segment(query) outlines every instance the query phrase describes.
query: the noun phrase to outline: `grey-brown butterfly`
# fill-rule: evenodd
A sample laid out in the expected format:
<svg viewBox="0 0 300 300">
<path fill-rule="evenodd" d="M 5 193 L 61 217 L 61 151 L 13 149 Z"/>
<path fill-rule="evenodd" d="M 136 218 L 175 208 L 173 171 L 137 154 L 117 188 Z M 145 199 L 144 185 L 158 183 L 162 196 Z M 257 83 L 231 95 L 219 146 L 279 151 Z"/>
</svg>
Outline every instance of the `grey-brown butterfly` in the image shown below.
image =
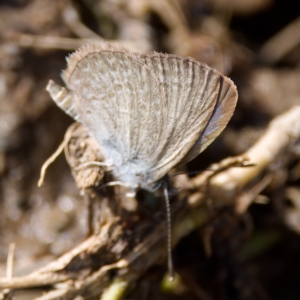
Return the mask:
<svg viewBox="0 0 300 300">
<path fill-rule="evenodd" d="M 189 162 L 206 148 L 221 132 L 225 127 L 233 114 L 237 100 L 237 89 L 231 80 L 210 67 L 191 58 L 182 58 L 177 56 L 152 52 L 148 54 L 141 54 L 132 52 L 119 46 L 102 42 L 97 44 L 83 46 L 68 58 L 68 68 L 64 71 L 62 76 L 67 88 L 61 87 L 52 81 L 48 84 L 47 89 L 55 103 L 68 114 L 86 127 L 89 133 L 99 144 L 100 149 L 105 158 L 106 163 L 110 164 L 115 178 L 133 188 L 139 187 L 149 191 L 153 191 L 160 187 L 164 177 L 172 167 Z"/>
<path fill-rule="evenodd" d="M 97 142 L 107 164 L 111 165 L 113 174 L 120 182 L 134 190 L 139 187 L 153 192 L 160 186 L 164 178 L 171 168 L 190 161 L 206 148 L 221 132 L 225 127 L 233 114 L 237 100 L 237 90 L 232 81 L 206 65 L 192 59 L 154 52 L 147 54 L 135 53 L 118 46 L 102 42 L 97 44 L 83 46 L 68 58 L 68 68 L 62 73 L 67 89 L 61 87 L 51 80 L 46 88 L 57 105 L 73 118 L 84 125 L 90 134 Z M 171 237 L 170 208 L 166 186 L 164 189 L 167 209 L 168 231 L 168 262 L 171 279 L 173 276 L 173 269 L 171 255 Z"/>
</svg>

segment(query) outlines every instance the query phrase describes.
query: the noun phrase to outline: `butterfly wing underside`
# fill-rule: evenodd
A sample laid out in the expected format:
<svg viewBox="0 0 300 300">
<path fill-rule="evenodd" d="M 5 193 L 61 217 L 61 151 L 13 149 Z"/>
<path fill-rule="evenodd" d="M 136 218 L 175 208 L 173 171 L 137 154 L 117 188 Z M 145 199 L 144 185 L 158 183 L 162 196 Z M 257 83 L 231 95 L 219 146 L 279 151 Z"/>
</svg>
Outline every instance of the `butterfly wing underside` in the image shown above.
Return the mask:
<svg viewBox="0 0 300 300">
<path fill-rule="evenodd" d="M 190 58 L 183 59 L 173 55 L 166 56 L 156 53 L 144 56 L 147 65 L 151 66 L 163 88 L 169 105 L 168 112 L 168 120 L 174 120 L 170 123 L 169 134 L 165 134 L 177 144 L 169 143 L 165 143 L 163 153 L 165 157 L 156 167 L 156 172 L 167 167 L 186 163 L 194 158 L 206 148 L 224 129 L 232 116 L 235 108 L 238 96 L 236 88 L 233 82 L 227 77 L 222 75 L 215 70 Z"/>
<path fill-rule="evenodd" d="M 69 97 L 65 97 L 68 101 L 63 102 L 53 98 L 64 110 L 87 127 L 88 131 L 98 142 L 104 156 L 119 168 L 119 173 L 133 169 L 137 172 L 146 173 L 148 180 L 154 182 L 160 179 L 174 166 L 192 159 L 208 146 L 217 135 L 223 130 L 233 113 L 237 98 L 237 94 L 234 84 L 226 77 L 205 65 L 197 62 L 191 58 L 183 59 L 176 56 L 153 53 L 145 55 L 130 52 L 117 46 L 112 46 L 105 43 L 100 43 L 96 45 L 83 47 L 69 58 L 69 65 L 64 74 L 64 79 L 70 92 Z"/>
</svg>

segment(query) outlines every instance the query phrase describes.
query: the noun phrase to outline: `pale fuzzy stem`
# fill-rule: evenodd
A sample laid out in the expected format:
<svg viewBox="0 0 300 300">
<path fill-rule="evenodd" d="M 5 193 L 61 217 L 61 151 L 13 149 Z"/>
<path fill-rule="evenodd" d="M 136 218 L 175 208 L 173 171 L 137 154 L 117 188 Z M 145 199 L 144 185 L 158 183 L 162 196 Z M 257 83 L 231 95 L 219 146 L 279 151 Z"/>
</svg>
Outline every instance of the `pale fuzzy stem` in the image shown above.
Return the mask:
<svg viewBox="0 0 300 300">
<path fill-rule="evenodd" d="M 66 146 L 68 141 L 65 138 L 62 143 L 59 146 L 55 152 L 46 160 L 42 166 L 40 174 L 40 177 L 38 181 L 38 187 L 40 187 L 43 185 L 46 172 L 48 168 L 57 158 L 63 151 L 65 147 Z"/>
<path fill-rule="evenodd" d="M 38 181 L 38 187 L 41 187 L 44 182 L 45 175 L 48 168 L 56 159 L 62 152 L 66 147 L 66 146 L 70 140 L 73 132 L 74 131 L 74 127 L 78 125 L 78 123 L 73 123 L 66 133 L 63 141 L 59 146 L 55 152 L 46 160 L 42 166 L 40 174 L 40 177 Z"/>
</svg>

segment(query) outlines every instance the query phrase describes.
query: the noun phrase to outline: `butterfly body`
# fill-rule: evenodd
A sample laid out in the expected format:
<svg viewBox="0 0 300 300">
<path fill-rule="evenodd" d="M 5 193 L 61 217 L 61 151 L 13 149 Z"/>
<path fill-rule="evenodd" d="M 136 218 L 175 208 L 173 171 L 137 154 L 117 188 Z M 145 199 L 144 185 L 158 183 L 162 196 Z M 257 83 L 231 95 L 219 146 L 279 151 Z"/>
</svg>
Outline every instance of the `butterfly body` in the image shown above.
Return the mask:
<svg viewBox="0 0 300 300">
<path fill-rule="evenodd" d="M 161 181 L 172 167 L 190 161 L 207 147 L 226 126 L 233 113 L 237 99 L 237 91 L 231 80 L 213 69 L 190 58 L 185 58 L 153 52 L 148 54 L 133 53 L 123 48 L 105 43 L 101 43 L 94 45 L 88 45 L 81 48 L 68 58 L 68 67 L 62 75 L 68 89 L 59 86 L 51 80 L 46 88 L 55 102 L 68 114 L 86 127 L 89 133 L 98 143 L 106 162 L 112 165 L 112 171 L 115 177 L 127 185 L 153 191 L 159 187 Z"/>
</svg>

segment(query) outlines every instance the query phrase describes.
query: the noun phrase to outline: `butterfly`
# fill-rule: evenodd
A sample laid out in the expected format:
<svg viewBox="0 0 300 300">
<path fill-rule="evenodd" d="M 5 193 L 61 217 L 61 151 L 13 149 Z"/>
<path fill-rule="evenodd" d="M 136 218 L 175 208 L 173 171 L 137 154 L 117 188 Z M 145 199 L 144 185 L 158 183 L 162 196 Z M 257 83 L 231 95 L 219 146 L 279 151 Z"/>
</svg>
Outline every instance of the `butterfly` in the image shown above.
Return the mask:
<svg viewBox="0 0 300 300">
<path fill-rule="evenodd" d="M 95 44 L 85 45 L 67 58 L 68 66 L 62 75 L 66 88 L 60 86 L 51 80 L 46 88 L 57 105 L 74 119 L 84 125 L 90 136 L 96 140 L 107 164 L 111 165 L 113 176 L 128 186 L 153 191 L 161 187 L 166 175 L 173 167 L 184 164 L 193 159 L 209 145 L 222 131 L 226 126 L 234 112 L 238 96 L 237 89 L 232 81 L 212 68 L 191 58 L 182 58 L 174 55 L 151 52 L 147 54 L 136 53 L 119 46 L 103 42 Z"/>
</svg>

